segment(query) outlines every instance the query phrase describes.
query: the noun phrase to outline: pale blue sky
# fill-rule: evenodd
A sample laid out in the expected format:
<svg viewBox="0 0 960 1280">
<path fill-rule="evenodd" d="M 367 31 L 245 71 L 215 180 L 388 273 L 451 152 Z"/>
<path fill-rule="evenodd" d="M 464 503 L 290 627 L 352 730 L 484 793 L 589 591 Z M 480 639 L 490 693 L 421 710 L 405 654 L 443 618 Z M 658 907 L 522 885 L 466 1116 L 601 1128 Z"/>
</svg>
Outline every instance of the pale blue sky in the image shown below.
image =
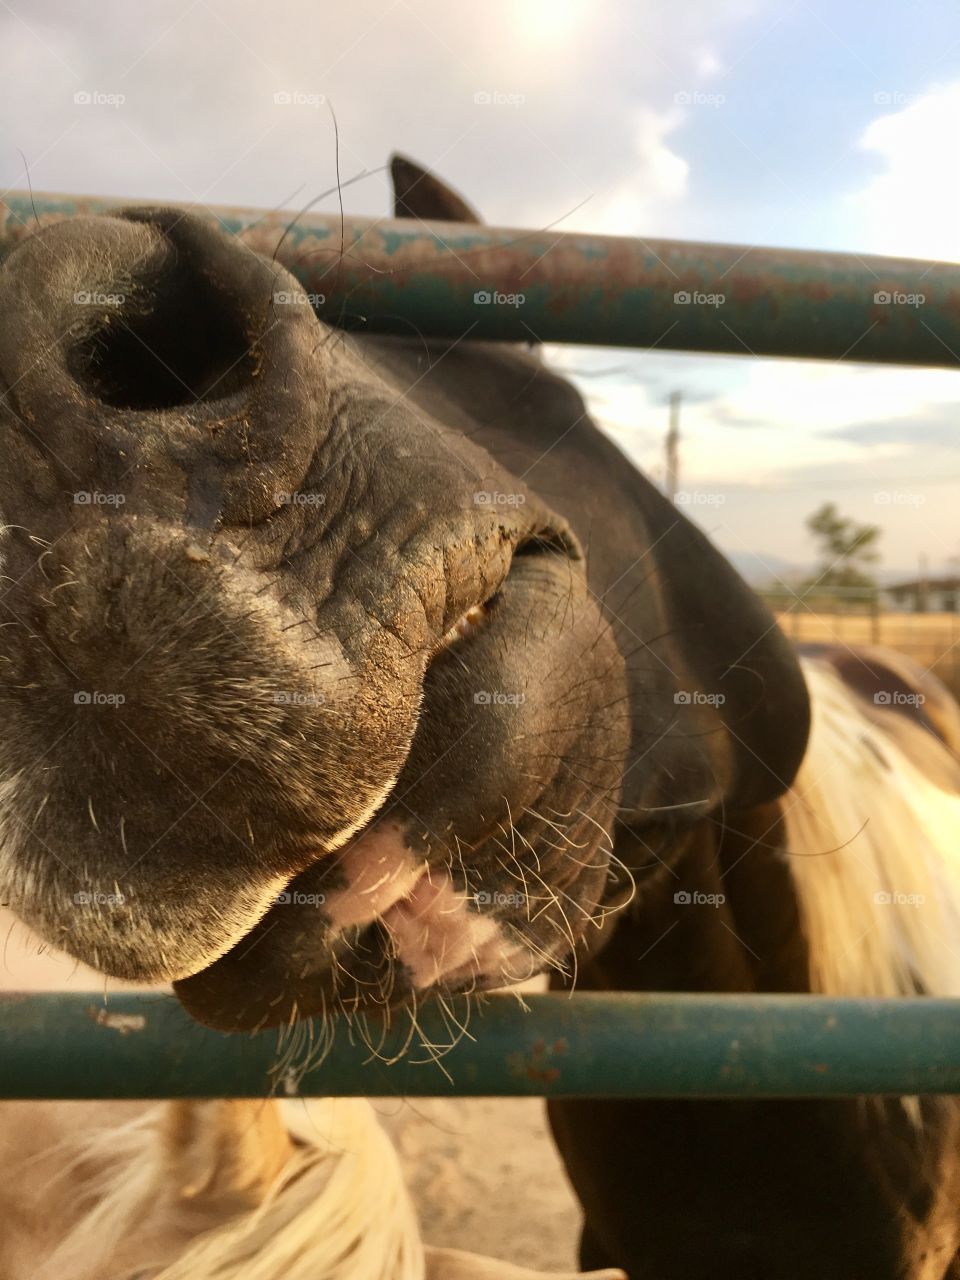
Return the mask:
<svg viewBox="0 0 960 1280">
<path fill-rule="evenodd" d="M 343 176 L 381 165 L 396 147 L 433 166 L 478 204 L 488 221 L 516 225 L 549 224 L 612 233 L 960 258 L 960 6 L 939 1 L 687 0 L 685 4 L 514 0 L 466 6 L 441 0 L 355 0 L 348 4 L 190 0 L 150 3 L 5 0 L 0 18 L 0 187 L 22 186 L 22 149 L 36 188 L 260 206 L 302 202 L 333 183 L 334 155 L 330 114 L 308 100 L 323 94 L 338 112 Z M 597 413 L 625 448 L 656 475 L 669 391 L 683 390 L 683 480 L 690 493 L 715 496 L 688 507 L 725 548 L 802 564 L 810 555 L 802 519 L 823 498 L 884 527 L 885 568 L 911 571 L 922 553 L 935 569 L 960 552 L 960 372 L 566 349 L 556 356 L 579 375 Z M 389 201 L 383 174 L 351 187 L 348 206 L 357 213 L 384 213 Z M 479 89 L 522 98 L 518 105 L 476 105 Z M 123 99 L 118 105 L 74 103 L 80 89 Z M 278 89 L 304 94 L 304 105 L 276 105 Z"/>
</svg>

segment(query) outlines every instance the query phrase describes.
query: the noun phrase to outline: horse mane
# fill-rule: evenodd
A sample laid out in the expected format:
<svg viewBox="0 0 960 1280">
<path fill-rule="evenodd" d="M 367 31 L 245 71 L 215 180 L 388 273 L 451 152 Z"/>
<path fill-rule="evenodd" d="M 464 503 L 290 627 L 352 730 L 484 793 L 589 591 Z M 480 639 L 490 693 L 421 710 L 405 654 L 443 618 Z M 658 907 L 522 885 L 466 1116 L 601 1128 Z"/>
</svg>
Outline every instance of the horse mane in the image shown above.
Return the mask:
<svg viewBox="0 0 960 1280">
<path fill-rule="evenodd" d="M 793 786 L 783 800 L 789 862 L 809 951 L 811 989 L 823 994 L 875 997 L 916 995 L 960 996 L 960 793 L 946 789 L 949 777 L 960 776 L 955 757 L 937 737 L 897 712 L 863 703 L 825 661 L 801 660 L 811 697 L 812 723 L 808 750 Z"/>
<path fill-rule="evenodd" d="M 318 1280 L 424 1280 L 424 1256 L 415 1212 L 408 1196 L 394 1148 L 365 1099 L 326 1099 L 281 1103 L 288 1128 L 294 1132 L 297 1148 L 258 1204 L 224 1220 L 197 1221 L 198 1206 L 183 1192 L 172 1209 L 171 1228 L 186 1227 L 194 1237 L 176 1259 L 149 1275 L 156 1280 Z M 117 1242 L 135 1231 L 159 1196 L 169 1196 L 172 1177 L 169 1149 L 162 1137 L 170 1104 L 161 1104 L 126 1124 L 86 1136 L 65 1163 L 65 1170 L 90 1163 L 100 1169 L 92 1184 L 88 1181 L 82 1203 L 72 1206 L 77 1221 L 35 1274 L 37 1280 L 102 1280 L 105 1265 Z"/>
</svg>

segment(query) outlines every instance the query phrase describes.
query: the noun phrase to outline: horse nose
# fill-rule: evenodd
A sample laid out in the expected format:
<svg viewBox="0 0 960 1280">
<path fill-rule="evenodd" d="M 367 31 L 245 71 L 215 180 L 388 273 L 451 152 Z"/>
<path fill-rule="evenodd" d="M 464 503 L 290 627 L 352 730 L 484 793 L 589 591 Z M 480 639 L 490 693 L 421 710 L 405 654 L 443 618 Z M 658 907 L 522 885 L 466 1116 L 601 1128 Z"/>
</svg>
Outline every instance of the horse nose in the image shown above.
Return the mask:
<svg viewBox="0 0 960 1280">
<path fill-rule="evenodd" d="M 276 492 L 287 491 L 307 457 L 307 433 L 293 429 L 323 399 L 320 387 L 312 385 L 319 326 L 307 300 L 286 272 L 200 219 L 176 210 L 136 209 L 115 217 L 77 217 L 43 228 L 20 245 L 0 267 L 0 365 L 7 385 L 15 389 L 6 406 L 45 446 L 49 461 L 74 481 L 94 464 L 100 473 L 87 477 L 95 487 L 123 476 L 129 480 L 127 506 L 146 496 L 167 516 L 173 492 L 184 498 L 190 473 L 200 478 L 213 519 L 248 522 L 270 514 Z"/>
</svg>

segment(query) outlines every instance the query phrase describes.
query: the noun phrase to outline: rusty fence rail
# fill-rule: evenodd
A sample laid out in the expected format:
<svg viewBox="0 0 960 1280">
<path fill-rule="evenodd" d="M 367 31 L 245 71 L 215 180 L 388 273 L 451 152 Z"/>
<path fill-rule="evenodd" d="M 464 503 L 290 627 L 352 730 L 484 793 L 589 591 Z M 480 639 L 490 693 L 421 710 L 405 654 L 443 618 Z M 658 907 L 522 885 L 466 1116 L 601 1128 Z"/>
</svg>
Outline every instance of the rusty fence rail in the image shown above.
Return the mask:
<svg viewBox="0 0 960 1280">
<path fill-rule="evenodd" d="M 292 225 L 293 213 L 196 205 L 191 209 L 291 270 L 321 316 L 340 325 L 434 337 L 536 341 L 953 367 L 960 365 L 960 264 L 852 254 L 592 235 L 554 230 L 517 230 L 460 224 L 334 216 L 306 213 Z M 8 193 L 0 203 L 0 257 L 41 224 L 83 214 L 110 213 L 138 202 L 70 195 Z"/>
<path fill-rule="evenodd" d="M 281 1095 L 636 1097 L 658 1098 L 823 1097 L 960 1093 L 960 1000 L 927 998 L 870 1000 L 768 995 L 585 994 L 529 996 L 529 1013 L 510 995 L 490 996 L 462 1034 L 436 1007 L 419 1010 L 419 1035 L 404 1053 L 409 1027 L 402 1014 L 390 1031 L 368 1022 L 362 1034 L 341 1020 L 325 1057 L 310 1067 L 311 1039 L 300 1032 L 297 1044 L 273 1031 L 251 1036 L 230 1036 L 197 1026 L 170 995 L 154 995 L 89 993 L 0 997 L 0 1098 L 147 1098 Z"/>
</svg>

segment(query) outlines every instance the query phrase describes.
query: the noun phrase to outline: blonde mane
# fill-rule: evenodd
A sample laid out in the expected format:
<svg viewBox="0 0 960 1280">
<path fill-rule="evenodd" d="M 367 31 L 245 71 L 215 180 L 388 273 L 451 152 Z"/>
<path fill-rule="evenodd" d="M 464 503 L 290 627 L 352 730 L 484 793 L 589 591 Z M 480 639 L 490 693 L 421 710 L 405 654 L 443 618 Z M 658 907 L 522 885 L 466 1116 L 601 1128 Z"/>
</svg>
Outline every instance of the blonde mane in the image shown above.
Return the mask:
<svg viewBox="0 0 960 1280">
<path fill-rule="evenodd" d="M 817 992 L 843 996 L 960 995 L 960 795 L 935 784 L 915 763 L 925 753 L 938 753 L 939 762 L 954 767 L 949 751 L 922 728 L 891 711 L 872 716 L 829 665 L 806 659 L 801 663 L 811 696 L 812 726 L 808 749 L 795 783 L 784 800 L 788 858 L 810 954 L 812 988 Z"/>
<path fill-rule="evenodd" d="M 101 1165 L 101 1173 L 88 1188 L 93 1204 L 82 1205 L 77 1222 L 35 1274 L 35 1280 L 103 1280 L 117 1240 L 127 1238 L 172 1189 L 179 1198 L 172 1211 L 178 1227 L 196 1235 L 176 1257 L 150 1274 L 151 1280 L 279 1280 L 424 1280 L 424 1255 L 417 1222 L 392 1145 L 367 1102 L 359 1099 L 325 1099 L 283 1104 L 286 1122 L 304 1138 L 260 1203 L 223 1221 L 204 1222 L 204 1209 L 193 1200 L 198 1187 L 170 1187 L 172 1175 L 168 1148 L 161 1136 L 170 1104 L 161 1104 L 129 1123 L 86 1138 L 69 1163 Z"/>
</svg>

